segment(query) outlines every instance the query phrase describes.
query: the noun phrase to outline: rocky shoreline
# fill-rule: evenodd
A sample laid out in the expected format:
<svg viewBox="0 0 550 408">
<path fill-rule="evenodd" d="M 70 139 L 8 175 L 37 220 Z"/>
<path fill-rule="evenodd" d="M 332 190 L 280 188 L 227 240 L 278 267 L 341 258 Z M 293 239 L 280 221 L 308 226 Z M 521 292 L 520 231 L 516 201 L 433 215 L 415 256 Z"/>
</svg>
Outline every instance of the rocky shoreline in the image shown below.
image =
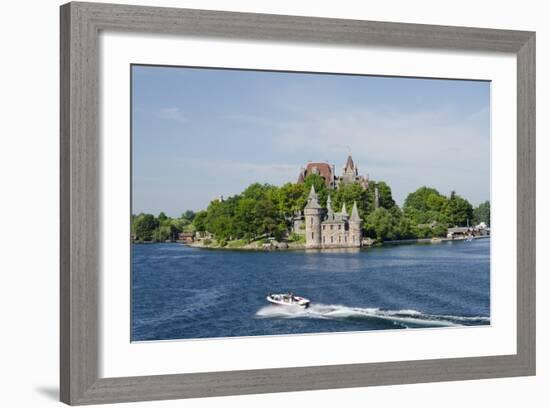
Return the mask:
<svg viewBox="0 0 550 408">
<path fill-rule="evenodd" d="M 275 241 L 267 243 L 254 242 L 242 245 L 236 245 L 229 242 L 227 245 L 223 246 L 214 243 L 206 245 L 200 241 L 197 242 L 184 244 L 190 247 L 203 249 L 224 250 L 260 251 L 294 250 L 302 250 L 306 249 L 304 243 L 297 243 L 277 242 Z"/>
<path fill-rule="evenodd" d="M 305 250 L 307 249 L 304 243 L 299 243 L 291 242 L 292 243 L 272 241 L 267 243 L 254 242 L 242 245 L 235 245 L 230 242 L 224 246 L 219 245 L 214 242 L 210 244 L 206 245 L 201 241 L 191 243 L 184 243 L 184 245 L 195 248 L 215 250 L 230 250 L 253 251 Z M 408 244 L 436 244 L 453 241 L 465 241 L 465 239 L 457 238 L 458 239 L 438 238 L 426 238 L 424 239 L 411 239 L 377 242 L 369 239 L 368 242 L 364 242 L 362 246 L 366 248 L 380 246 L 388 245 L 388 246 Z M 491 236 L 477 236 L 473 239 L 489 239 Z"/>
<path fill-rule="evenodd" d="M 169 241 L 173 243 L 177 243 L 194 248 L 213 250 L 257 251 L 274 251 L 297 250 L 305 250 L 307 249 L 304 243 L 292 242 L 277 242 L 279 241 L 261 242 L 258 241 L 245 244 L 240 241 L 231 241 L 222 246 L 212 239 L 211 243 L 205 244 L 203 240 L 190 243 L 179 241 Z M 438 237 L 436 238 L 410 239 L 379 242 L 369 239 L 363 243 L 362 247 L 372 247 L 388 245 L 389 246 L 411 244 L 436 244 L 453 241 L 463 241 L 467 239 L 459 238 L 451 239 Z M 491 236 L 477 236 L 472 239 L 489 239 Z M 136 244 L 152 244 L 155 242 L 133 242 Z"/>
</svg>

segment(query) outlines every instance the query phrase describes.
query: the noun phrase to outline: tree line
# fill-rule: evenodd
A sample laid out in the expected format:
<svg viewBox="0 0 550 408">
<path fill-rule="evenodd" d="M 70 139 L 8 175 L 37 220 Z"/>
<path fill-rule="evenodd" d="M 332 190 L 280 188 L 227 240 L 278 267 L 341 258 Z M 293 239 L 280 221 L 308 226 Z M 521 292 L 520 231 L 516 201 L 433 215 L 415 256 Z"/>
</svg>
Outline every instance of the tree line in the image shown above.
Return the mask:
<svg viewBox="0 0 550 408">
<path fill-rule="evenodd" d="M 180 232 L 210 232 L 222 246 L 230 240 L 241 240 L 248 242 L 270 237 L 281 240 L 288 236 L 292 229 L 294 216 L 301 212 L 306 204 L 312 184 L 318 195 L 320 204 L 325 207 L 327 199 L 330 193 L 334 210 L 339 212 L 344 202 L 349 212 L 356 201 L 363 224 L 364 235 L 377 241 L 433 237 L 445 235 L 448 227 L 472 225 L 484 222 L 490 227 L 490 202 L 486 201 L 475 208 L 464 198 L 452 191 L 448 197 L 429 187 L 422 187 L 407 196 L 402 209 L 394 202 L 390 186 L 384 182 L 370 181 L 367 189 L 356 183 L 345 184 L 334 190 L 327 188 L 324 180 L 321 176 L 314 174 L 307 177 L 303 183 L 287 183 L 279 187 L 273 185 L 256 183 L 252 184 L 241 193 L 223 200 L 213 200 L 206 209 L 198 212 L 187 211 L 178 218 L 171 218 L 162 213 L 155 217 L 150 214 L 141 214 L 132 216 L 132 236 L 135 241 L 144 241 L 162 242 L 176 239 Z"/>
<path fill-rule="evenodd" d="M 142 213 L 138 215 L 132 215 L 131 223 L 132 239 L 137 242 L 159 242 L 172 241 L 176 240 L 181 232 L 195 232 L 193 221 L 196 215 L 194 211 L 188 210 L 178 218 L 169 217 L 162 211 L 158 216 Z"/>
</svg>

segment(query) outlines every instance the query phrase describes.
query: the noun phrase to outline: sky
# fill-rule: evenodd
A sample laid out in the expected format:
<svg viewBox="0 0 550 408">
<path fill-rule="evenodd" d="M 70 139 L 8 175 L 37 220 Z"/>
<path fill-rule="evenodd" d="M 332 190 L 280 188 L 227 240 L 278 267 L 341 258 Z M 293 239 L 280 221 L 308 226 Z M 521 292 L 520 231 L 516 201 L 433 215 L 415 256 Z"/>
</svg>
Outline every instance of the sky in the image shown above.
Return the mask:
<svg viewBox="0 0 550 408">
<path fill-rule="evenodd" d="M 180 216 L 185 210 L 204 210 L 212 199 L 238 194 L 253 182 L 281 185 L 287 182 L 296 182 L 301 168 L 309 161 L 327 161 L 335 166 L 339 175 L 348 155 L 352 155 L 360 174 L 390 184 L 395 201 L 401 206 L 407 195 L 422 186 L 431 186 L 447 196 L 453 190 L 470 201 L 475 206 L 490 198 L 490 82 L 476 81 L 236 70 L 132 65 L 132 212 L 157 214 L 162 211 L 171 216 Z"/>
</svg>

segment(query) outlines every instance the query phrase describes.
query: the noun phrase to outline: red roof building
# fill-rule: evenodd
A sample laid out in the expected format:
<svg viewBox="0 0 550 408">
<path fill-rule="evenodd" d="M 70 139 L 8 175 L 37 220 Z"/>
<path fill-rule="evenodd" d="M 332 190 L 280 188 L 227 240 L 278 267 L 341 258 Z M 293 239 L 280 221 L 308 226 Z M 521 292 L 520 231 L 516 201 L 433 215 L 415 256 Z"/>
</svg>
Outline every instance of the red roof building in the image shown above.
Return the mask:
<svg viewBox="0 0 550 408">
<path fill-rule="evenodd" d="M 301 171 L 298 179 L 298 183 L 303 183 L 306 177 L 312 174 L 317 174 L 321 176 L 325 181 L 326 186 L 329 188 L 334 188 L 335 184 L 334 166 L 332 166 L 328 163 L 324 162 L 311 163 L 310 161 Z"/>
<path fill-rule="evenodd" d="M 367 190 L 368 186 L 368 176 L 360 176 L 358 170 L 350 154 L 348 157 L 341 176 L 336 176 L 334 166 L 326 162 L 311 162 L 306 165 L 306 167 L 301 169 L 298 179 L 298 183 L 303 183 L 307 177 L 312 174 L 319 174 L 325 181 L 326 186 L 331 189 L 337 188 L 340 185 L 344 184 L 357 183 Z"/>
</svg>

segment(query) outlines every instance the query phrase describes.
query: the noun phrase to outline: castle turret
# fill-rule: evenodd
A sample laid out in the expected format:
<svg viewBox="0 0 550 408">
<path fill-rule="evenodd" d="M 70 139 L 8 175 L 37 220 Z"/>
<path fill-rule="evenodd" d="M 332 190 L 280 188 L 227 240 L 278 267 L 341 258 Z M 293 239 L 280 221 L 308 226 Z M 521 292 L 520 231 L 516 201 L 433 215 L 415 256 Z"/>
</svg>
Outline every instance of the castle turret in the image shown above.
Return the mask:
<svg viewBox="0 0 550 408">
<path fill-rule="evenodd" d="M 307 203 L 304 209 L 306 238 L 306 248 L 321 248 L 321 234 L 322 208 L 319 204 L 317 195 L 313 186 L 312 185 L 308 198 Z"/>
<path fill-rule="evenodd" d="M 353 246 L 357 247 L 361 246 L 362 234 L 361 223 L 361 219 L 359 215 L 357 206 L 356 202 L 354 202 L 351 215 L 349 221 L 349 243 Z"/>
<path fill-rule="evenodd" d="M 345 165 L 343 169 L 342 180 L 345 183 L 351 183 L 355 182 L 358 175 L 358 170 L 354 163 L 352 158 L 351 155 L 349 155 Z"/>
</svg>

